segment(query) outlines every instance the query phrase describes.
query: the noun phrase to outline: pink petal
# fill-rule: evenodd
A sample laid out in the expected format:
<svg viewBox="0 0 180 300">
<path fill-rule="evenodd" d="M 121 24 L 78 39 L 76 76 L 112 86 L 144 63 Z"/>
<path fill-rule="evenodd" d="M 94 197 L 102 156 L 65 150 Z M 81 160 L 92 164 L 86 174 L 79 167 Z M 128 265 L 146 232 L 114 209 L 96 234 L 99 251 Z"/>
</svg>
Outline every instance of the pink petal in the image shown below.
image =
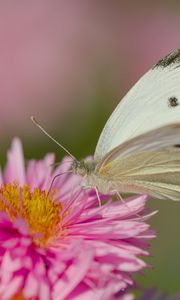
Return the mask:
<svg viewBox="0 0 180 300">
<path fill-rule="evenodd" d="M 2 172 L 1 167 L 0 169 L 0 187 L 3 183 L 4 184 Z"/>
<path fill-rule="evenodd" d="M 52 165 L 54 162 L 55 157 L 54 154 L 47 154 L 43 160 L 37 161 L 36 160 L 32 160 L 28 163 L 27 170 L 27 183 L 29 183 L 32 191 L 35 188 L 40 188 L 43 190 L 48 189 L 50 184 L 52 180 L 51 179 Z"/>
<path fill-rule="evenodd" d="M 39 287 L 39 300 L 50 300 L 52 299 L 50 293 L 50 288 L 48 284 L 49 283 L 44 282 L 40 282 Z"/>
<path fill-rule="evenodd" d="M 90 265 L 92 258 L 92 253 L 89 251 L 85 251 L 86 255 L 85 256 L 83 251 L 81 254 L 73 263 L 64 273 L 62 277 L 60 279 L 55 286 L 54 294 L 54 298 L 60 300 L 62 300 L 75 288 L 85 275 Z"/>
<path fill-rule="evenodd" d="M 11 297 L 15 295 L 20 289 L 22 285 L 23 280 L 23 276 L 16 276 L 8 283 L 8 287 L 7 285 L 6 287 L 1 285 L 0 290 L 0 294 L 3 293 L 3 295 L 1 297 L 2 300 L 7 300 L 11 299 Z M 4 288 L 4 292 L 3 290 Z"/>
<path fill-rule="evenodd" d="M 25 168 L 24 163 L 24 159 L 21 141 L 17 138 L 14 138 L 10 149 L 8 152 L 8 160 L 7 165 L 5 169 L 4 176 L 5 183 L 14 182 L 14 181 L 18 182 L 21 186 L 25 184 L 26 182 Z"/>
<path fill-rule="evenodd" d="M 23 292 L 25 297 L 28 298 L 35 297 L 37 295 L 38 291 L 38 289 L 39 283 L 37 279 L 32 273 L 32 271 L 28 276 L 26 281 L 25 284 L 24 290 Z"/>
</svg>

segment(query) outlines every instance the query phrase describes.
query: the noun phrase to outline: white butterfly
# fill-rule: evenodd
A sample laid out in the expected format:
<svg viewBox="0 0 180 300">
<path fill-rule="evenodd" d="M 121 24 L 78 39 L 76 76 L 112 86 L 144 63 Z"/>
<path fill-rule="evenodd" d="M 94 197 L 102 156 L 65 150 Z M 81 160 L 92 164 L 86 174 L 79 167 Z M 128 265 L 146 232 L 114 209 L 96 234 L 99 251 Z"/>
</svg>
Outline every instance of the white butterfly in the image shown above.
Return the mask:
<svg viewBox="0 0 180 300">
<path fill-rule="evenodd" d="M 174 146 L 180 145 L 180 48 L 162 59 L 149 70 L 134 86 L 121 101 L 108 120 L 101 134 L 95 150 L 94 159 L 91 161 L 77 161 L 75 158 L 72 167 L 73 172 L 83 176 L 83 185 L 94 187 L 98 191 L 104 193 L 145 193 L 157 198 L 162 199 L 180 200 L 180 149 Z M 44 131 L 40 125 L 33 119 L 33 121 Z"/>
</svg>

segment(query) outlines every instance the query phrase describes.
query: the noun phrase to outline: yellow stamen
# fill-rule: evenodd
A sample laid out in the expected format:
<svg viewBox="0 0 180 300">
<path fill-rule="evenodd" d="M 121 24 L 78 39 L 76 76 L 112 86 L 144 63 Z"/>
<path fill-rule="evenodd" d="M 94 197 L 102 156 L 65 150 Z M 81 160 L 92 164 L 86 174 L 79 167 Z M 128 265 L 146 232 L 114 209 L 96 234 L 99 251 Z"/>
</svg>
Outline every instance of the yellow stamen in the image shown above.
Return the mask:
<svg viewBox="0 0 180 300">
<path fill-rule="evenodd" d="M 38 298 L 31 298 L 33 297 L 29 298 L 25 298 L 21 292 L 18 293 L 10 299 L 13 300 L 35 300 Z"/>
<path fill-rule="evenodd" d="M 32 193 L 30 190 L 30 186 L 28 185 L 21 187 L 16 183 L 12 184 L 6 184 L 0 188 L 0 211 L 6 211 L 10 217 L 14 221 L 18 217 L 22 217 L 26 222 L 29 226 L 30 233 L 32 234 L 34 242 L 40 246 L 44 247 L 51 244 L 58 238 L 62 235 L 64 235 L 64 231 L 60 225 L 64 215 L 61 215 L 62 209 L 63 208 L 59 201 L 55 202 L 56 193 L 52 191 L 49 195 L 47 191 L 42 191 L 37 187 Z"/>
<path fill-rule="evenodd" d="M 14 297 L 10 299 L 12 300 L 31 300 L 29 299 L 24 298 L 24 296 L 20 293 L 19 293 L 17 294 L 14 296 L 12 296 Z"/>
</svg>

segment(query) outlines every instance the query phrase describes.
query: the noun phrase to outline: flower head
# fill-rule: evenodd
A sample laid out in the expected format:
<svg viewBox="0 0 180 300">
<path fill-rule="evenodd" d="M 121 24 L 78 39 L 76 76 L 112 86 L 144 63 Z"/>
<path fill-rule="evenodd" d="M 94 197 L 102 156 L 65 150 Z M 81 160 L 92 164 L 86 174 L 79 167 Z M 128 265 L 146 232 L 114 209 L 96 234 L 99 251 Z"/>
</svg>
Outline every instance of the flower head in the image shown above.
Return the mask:
<svg viewBox="0 0 180 300">
<path fill-rule="evenodd" d="M 21 143 L 18 139 L 14 139 L 8 155 L 8 160 L 4 171 L 0 177 L 0 300 L 7 300 L 64 300 L 101 299 L 105 300 L 115 299 L 114 295 L 119 296 L 129 286 L 133 284 L 132 274 L 147 266 L 138 256 L 148 255 L 146 249 L 148 240 L 154 237 L 154 233 L 149 230 L 149 225 L 144 222 L 151 215 L 143 215 L 146 199 L 144 195 L 128 198 L 125 205 L 120 201 L 113 202 L 106 196 L 101 196 L 103 205 L 99 207 L 97 197 L 93 190 L 86 191 L 81 188 L 81 178 L 71 173 L 67 173 L 73 160 L 68 157 L 63 160 L 59 167 L 54 170 L 52 166 L 54 162 L 54 155 L 50 154 L 46 155 L 44 159 L 39 161 L 30 160 L 25 167 Z M 58 179 L 54 180 L 52 188 L 50 189 L 53 178 L 58 174 L 62 174 Z"/>
</svg>

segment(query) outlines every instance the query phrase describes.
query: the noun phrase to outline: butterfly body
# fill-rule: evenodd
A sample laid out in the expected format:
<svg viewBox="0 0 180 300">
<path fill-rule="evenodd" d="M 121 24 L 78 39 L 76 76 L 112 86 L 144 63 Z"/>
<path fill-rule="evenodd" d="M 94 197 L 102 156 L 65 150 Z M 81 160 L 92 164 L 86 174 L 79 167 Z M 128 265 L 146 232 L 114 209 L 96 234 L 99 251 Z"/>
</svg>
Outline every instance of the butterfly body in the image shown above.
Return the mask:
<svg viewBox="0 0 180 300">
<path fill-rule="evenodd" d="M 98 162 L 92 159 L 90 160 L 84 160 L 78 161 L 74 160 L 72 166 L 72 172 L 80 176 L 82 176 L 83 180 L 82 181 L 82 185 L 84 188 L 95 187 L 96 187 L 99 192 L 106 194 L 111 193 L 112 189 L 112 185 L 111 181 L 107 179 L 99 173 L 96 169 L 97 163 Z"/>
</svg>

